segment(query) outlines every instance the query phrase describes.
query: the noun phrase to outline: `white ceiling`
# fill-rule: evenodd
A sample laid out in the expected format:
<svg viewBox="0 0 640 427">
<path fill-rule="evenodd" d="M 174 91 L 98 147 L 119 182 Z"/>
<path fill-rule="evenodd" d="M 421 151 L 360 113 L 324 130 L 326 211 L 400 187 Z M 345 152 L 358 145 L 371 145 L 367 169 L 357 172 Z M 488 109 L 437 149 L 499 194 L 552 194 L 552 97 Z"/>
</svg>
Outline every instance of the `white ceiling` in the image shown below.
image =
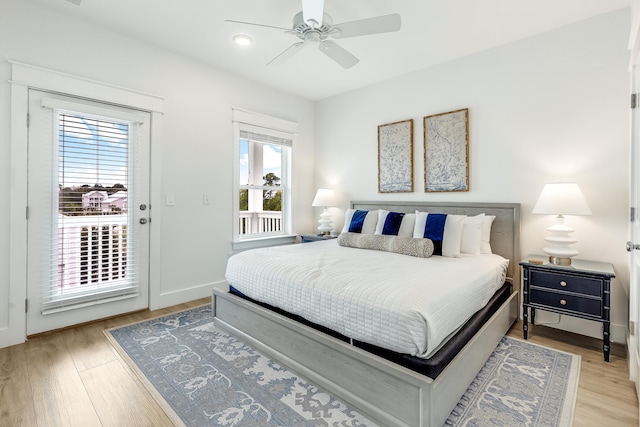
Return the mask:
<svg viewBox="0 0 640 427">
<path fill-rule="evenodd" d="M 73 5 L 79 0 L 27 0 L 33 3 L 152 44 L 305 98 L 318 100 L 520 39 L 627 6 L 631 0 L 343 0 L 326 0 L 324 11 L 332 17 L 334 24 L 393 13 L 400 13 L 403 27 L 397 32 L 336 40 L 339 44 L 360 59 L 360 63 L 346 71 L 312 46 L 307 47 L 284 64 L 267 66 L 268 62 L 298 39 L 279 30 L 224 22 L 225 18 L 290 28 L 292 17 L 301 10 L 301 0 L 83 0 L 80 6 Z M 249 48 L 239 48 L 231 39 L 236 34 L 248 34 L 255 40 Z"/>
</svg>

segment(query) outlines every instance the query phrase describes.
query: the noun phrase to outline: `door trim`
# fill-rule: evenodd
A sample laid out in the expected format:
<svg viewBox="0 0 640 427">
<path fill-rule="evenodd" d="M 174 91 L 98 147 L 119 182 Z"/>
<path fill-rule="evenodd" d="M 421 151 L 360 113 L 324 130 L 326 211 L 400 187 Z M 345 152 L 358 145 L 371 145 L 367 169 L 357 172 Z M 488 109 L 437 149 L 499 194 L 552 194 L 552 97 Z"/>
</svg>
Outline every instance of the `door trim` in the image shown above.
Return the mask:
<svg viewBox="0 0 640 427">
<path fill-rule="evenodd" d="M 150 195 L 150 206 L 158 206 L 153 213 L 153 226 L 150 230 L 149 277 L 149 304 L 152 309 L 156 305 L 154 302 L 160 295 L 161 286 L 159 269 L 160 259 L 161 188 L 152 184 L 161 182 L 161 153 L 163 108 L 164 98 L 139 91 L 23 63 L 9 60 L 11 67 L 11 120 L 10 143 L 11 163 L 10 186 L 10 244 L 8 305 L 0 307 L 0 348 L 25 342 L 26 336 L 27 244 L 27 224 L 26 217 L 27 195 L 27 151 L 28 133 L 27 129 L 28 89 L 36 89 L 63 93 L 73 96 L 99 100 L 147 111 L 151 114 Z"/>
</svg>

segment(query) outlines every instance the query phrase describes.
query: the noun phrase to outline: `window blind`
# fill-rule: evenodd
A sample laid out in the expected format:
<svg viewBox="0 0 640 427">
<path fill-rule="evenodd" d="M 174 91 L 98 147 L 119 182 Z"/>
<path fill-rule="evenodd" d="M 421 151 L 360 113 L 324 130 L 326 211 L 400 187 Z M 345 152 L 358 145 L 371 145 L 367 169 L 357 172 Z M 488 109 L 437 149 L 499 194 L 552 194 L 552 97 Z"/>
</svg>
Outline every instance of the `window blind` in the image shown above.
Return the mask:
<svg viewBox="0 0 640 427">
<path fill-rule="evenodd" d="M 43 283 L 42 313 L 47 314 L 70 308 L 138 295 L 138 282 L 134 240 L 132 236 L 132 217 L 129 213 L 129 208 L 132 204 L 131 190 L 135 183 L 135 166 L 132 162 L 136 141 L 138 123 L 59 109 L 53 109 L 53 146 L 51 182 L 49 194 L 52 208 L 46 270 Z"/>
<path fill-rule="evenodd" d="M 292 147 L 293 143 L 292 138 L 283 137 L 270 134 L 266 134 L 261 132 L 253 131 L 245 129 L 246 125 L 242 125 L 240 132 L 240 138 L 243 139 L 269 144 L 283 146 L 288 147 Z"/>
</svg>

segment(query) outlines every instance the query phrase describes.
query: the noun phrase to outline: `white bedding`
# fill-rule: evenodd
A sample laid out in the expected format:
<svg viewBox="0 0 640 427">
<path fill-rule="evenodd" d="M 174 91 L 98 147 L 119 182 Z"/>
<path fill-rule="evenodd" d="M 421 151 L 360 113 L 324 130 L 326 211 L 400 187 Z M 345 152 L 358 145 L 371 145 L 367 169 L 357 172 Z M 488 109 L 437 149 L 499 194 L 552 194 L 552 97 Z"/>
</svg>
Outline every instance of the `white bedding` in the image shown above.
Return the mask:
<svg viewBox="0 0 640 427">
<path fill-rule="evenodd" d="M 301 316 L 310 321 L 327 327 L 348 337 L 395 351 L 425 358 L 429 357 L 447 337 L 461 326 L 477 311 L 484 306 L 504 282 L 509 261 L 495 254 L 465 255 L 459 258 L 440 257 L 419 258 L 387 252 L 343 247 L 334 239 L 314 243 L 291 245 L 246 251 L 232 256 L 228 261 L 226 276 L 228 283 L 246 296 Z"/>
</svg>

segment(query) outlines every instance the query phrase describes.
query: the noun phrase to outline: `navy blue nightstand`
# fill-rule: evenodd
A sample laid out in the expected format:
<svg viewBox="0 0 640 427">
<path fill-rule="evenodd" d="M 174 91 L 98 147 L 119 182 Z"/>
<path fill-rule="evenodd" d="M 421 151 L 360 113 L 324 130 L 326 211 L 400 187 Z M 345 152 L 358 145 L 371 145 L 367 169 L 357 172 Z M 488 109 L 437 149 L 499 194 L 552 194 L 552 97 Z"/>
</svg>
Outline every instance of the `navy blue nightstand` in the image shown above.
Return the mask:
<svg viewBox="0 0 640 427">
<path fill-rule="evenodd" d="M 603 323 L 603 346 L 604 360 L 609 362 L 610 344 L 610 283 L 615 274 L 613 267 L 610 263 L 573 259 L 571 265 L 565 266 L 551 264 L 547 261 L 548 257 L 539 255 L 531 255 L 519 264 L 523 267 L 523 337 L 527 340 L 528 332 L 529 309 L 531 314 L 531 324 L 535 323 L 535 310 L 539 309 L 563 315 L 567 315 Z M 534 260 L 542 261 L 541 265 Z"/>
</svg>

